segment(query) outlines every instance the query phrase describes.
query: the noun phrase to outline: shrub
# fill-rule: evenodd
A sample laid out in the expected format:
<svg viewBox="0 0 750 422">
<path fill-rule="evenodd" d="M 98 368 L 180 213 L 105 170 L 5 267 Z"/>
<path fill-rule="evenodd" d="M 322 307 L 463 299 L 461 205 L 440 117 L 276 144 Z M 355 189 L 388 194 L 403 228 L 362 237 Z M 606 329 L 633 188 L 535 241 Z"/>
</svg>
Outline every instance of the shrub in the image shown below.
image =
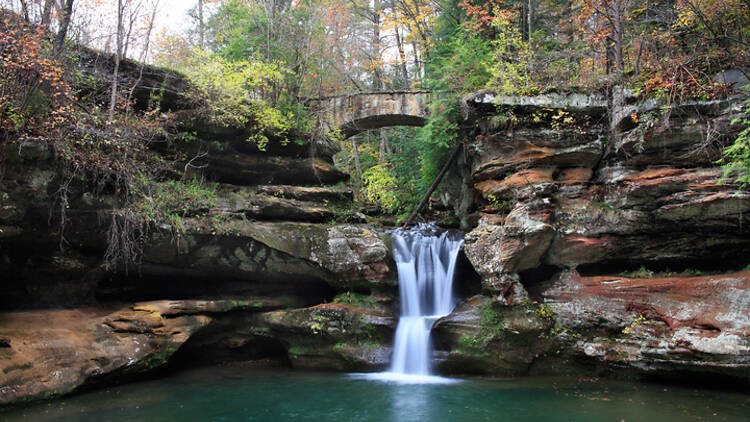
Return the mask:
<svg viewBox="0 0 750 422">
<path fill-rule="evenodd" d="M 274 131 L 283 135 L 292 127 L 290 114 L 284 114 L 266 102 L 265 93 L 269 86 L 282 80 L 284 72 L 279 66 L 251 60 L 231 60 L 199 50 L 194 50 L 191 61 L 185 71 L 195 91 L 193 100 L 202 105 L 205 114 L 210 122 L 226 127 L 232 126 L 253 129 L 247 141 L 256 143 L 262 151 L 268 142 L 266 131 Z"/>
<path fill-rule="evenodd" d="M 731 177 L 734 178 L 734 182 L 739 184 L 741 189 L 747 189 L 750 184 L 750 101 L 746 101 L 741 117 L 735 118 L 732 122 L 733 125 L 740 125 L 744 127 L 732 144 L 725 147 L 723 151 L 723 157 L 725 171 L 722 180 L 726 180 Z"/>
<path fill-rule="evenodd" d="M 396 178 L 389 172 L 388 167 L 382 164 L 378 164 L 371 167 L 363 173 L 364 188 L 363 193 L 366 199 L 371 202 L 378 204 L 386 213 L 394 213 L 399 210 L 402 206 L 398 193 L 399 189 Z"/>
</svg>

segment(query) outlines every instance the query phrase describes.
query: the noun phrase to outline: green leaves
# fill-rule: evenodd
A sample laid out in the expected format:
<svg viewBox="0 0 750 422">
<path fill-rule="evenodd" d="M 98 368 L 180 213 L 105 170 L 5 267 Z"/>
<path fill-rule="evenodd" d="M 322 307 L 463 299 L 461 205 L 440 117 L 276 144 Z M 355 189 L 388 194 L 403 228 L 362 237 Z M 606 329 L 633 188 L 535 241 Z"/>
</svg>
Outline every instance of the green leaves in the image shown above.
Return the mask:
<svg viewBox="0 0 750 422">
<path fill-rule="evenodd" d="M 739 183 L 740 189 L 747 189 L 750 185 L 750 100 L 744 104 L 743 116 L 732 120 L 732 125 L 738 124 L 744 126 L 744 129 L 740 131 L 733 144 L 726 146 L 723 151 L 724 173 L 722 181 L 733 178 L 735 183 Z"/>
<path fill-rule="evenodd" d="M 494 64 L 493 48 L 491 42 L 482 38 L 479 34 L 470 32 L 463 27 L 459 27 L 443 40 L 443 45 L 438 49 L 434 57 L 430 60 L 429 71 L 429 77 L 424 84 L 434 90 L 448 90 L 461 94 L 472 93 L 485 88 L 491 77 L 490 69 Z"/>
<path fill-rule="evenodd" d="M 509 20 L 498 15 L 493 21 L 493 26 L 497 32 L 496 38 L 492 43 L 495 56 L 488 65 L 492 78 L 488 85 L 497 94 L 511 95 L 529 92 L 531 77 L 529 70 L 532 59 L 532 54 L 528 42 L 524 41 L 521 32 Z"/>
<path fill-rule="evenodd" d="M 383 211 L 390 213 L 396 213 L 402 206 L 398 193 L 399 189 L 398 183 L 396 179 L 389 171 L 388 167 L 382 163 L 371 167 L 363 173 L 363 179 L 365 186 L 363 192 L 366 199 L 371 202 L 380 205 Z"/>
<path fill-rule="evenodd" d="M 283 134 L 292 127 L 290 116 L 283 113 L 266 102 L 264 92 L 269 86 L 282 80 L 285 70 L 278 65 L 248 60 L 231 60 L 199 50 L 194 50 L 190 66 L 185 71 L 199 96 L 198 101 L 204 104 L 209 121 L 227 127 L 245 127 L 253 129 L 247 141 L 256 143 L 262 151 L 268 142 L 266 131 L 273 131 Z"/>
</svg>

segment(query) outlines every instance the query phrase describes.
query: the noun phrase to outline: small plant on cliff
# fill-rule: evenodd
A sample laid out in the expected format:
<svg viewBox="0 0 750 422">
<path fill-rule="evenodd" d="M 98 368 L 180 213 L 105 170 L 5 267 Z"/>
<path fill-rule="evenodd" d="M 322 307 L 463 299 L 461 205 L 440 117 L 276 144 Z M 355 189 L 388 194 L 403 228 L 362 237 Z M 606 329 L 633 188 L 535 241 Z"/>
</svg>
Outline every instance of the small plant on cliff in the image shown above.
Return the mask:
<svg viewBox="0 0 750 422">
<path fill-rule="evenodd" d="M 480 309 L 481 321 L 481 325 L 479 333 L 474 336 L 463 335 L 460 339 L 462 344 L 469 349 L 477 351 L 480 354 L 485 355 L 488 353 L 486 349 L 487 345 L 495 339 L 503 335 L 504 325 L 504 318 L 498 305 L 492 302 L 482 305 Z"/>
<path fill-rule="evenodd" d="M 151 223 L 170 221 L 176 230 L 180 230 L 179 223 L 182 218 L 199 214 L 216 205 L 216 192 L 214 187 L 195 180 L 186 182 L 170 180 L 163 182 L 150 182 L 144 178 L 142 182 L 149 185 L 143 187 L 143 191 L 148 193 L 141 196 L 138 201 L 131 205 L 132 210 Z"/>
<path fill-rule="evenodd" d="M 358 293 L 354 292 L 347 291 L 336 296 L 333 300 L 334 303 L 339 303 L 356 307 L 363 308 L 373 308 L 377 307 L 377 301 L 371 296 Z"/>
<path fill-rule="evenodd" d="M 538 317 L 546 320 L 551 321 L 555 319 L 556 315 L 555 311 L 550 307 L 545 304 L 540 304 L 536 309 L 535 307 L 535 312 Z"/>
<path fill-rule="evenodd" d="M 723 159 L 725 172 L 721 181 L 731 180 L 735 183 L 739 184 L 740 189 L 748 189 L 750 186 L 750 101 L 746 101 L 744 105 L 742 116 L 735 118 L 732 122 L 733 125 L 739 125 L 743 127 L 734 142 L 734 143 L 724 148 L 723 153 Z"/>
<path fill-rule="evenodd" d="M 619 273 L 619 276 L 623 277 L 632 278 L 650 278 L 654 276 L 654 272 L 648 269 L 644 266 L 641 266 L 638 270 L 632 271 L 627 271 Z"/>
<path fill-rule="evenodd" d="M 622 333 L 628 335 L 626 334 L 631 334 L 636 327 L 644 323 L 647 319 L 641 314 L 639 314 L 629 325 L 622 330 Z"/>
<path fill-rule="evenodd" d="M 404 206 L 399 196 L 398 184 L 396 179 L 390 172 L 387 166 L 383 164 L 378 164 L 367 169 L 363 174 L 363 179 L 365 186 L 363 192 L 365 198 L 369 201 L 378 205 L 387 213 L 395 213 Z"/>
<path fill-rule="evenodd" d="M 64 78 L 65 70 L 56 59 L 54 50 L 42 28 L 24 22 L 12 13 L 0 9 L 0 181 L 2 178 L 5 149 L 11 138 L 26 134 L 47 140 L 64 141 L 64 128 L 73 118 L 71 103 L 72 99 L 70 87 Z"/>
</svg>

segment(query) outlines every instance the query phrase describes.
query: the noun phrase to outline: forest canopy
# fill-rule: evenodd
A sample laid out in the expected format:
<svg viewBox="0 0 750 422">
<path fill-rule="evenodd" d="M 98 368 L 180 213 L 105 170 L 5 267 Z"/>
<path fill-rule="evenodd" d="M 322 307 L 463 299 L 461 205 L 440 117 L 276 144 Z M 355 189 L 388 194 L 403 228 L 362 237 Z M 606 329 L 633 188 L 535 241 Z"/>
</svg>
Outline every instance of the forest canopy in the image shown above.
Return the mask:
<svg viewBox="0 0 750 422">
<path fill-rule="evenodd" d="M 421 128 L 393 128 L 366 132 L 347 140 L 338 139 L 344 151 L 337 158 L 351 174 L 361 199 L 379 204 L 387 213 L 407 213 L 432 181 L 454 145 L 459 142 L 460 98 L 483 89 L 509 95 L 531 95 L 553 92 L 599 93 L 611 97 L 614 89 L 625 90 L 637 98 L 658 98 L 668 103 L 723 98 L 733 87 L 716 76 L 728 69 L 746 75 L 750 64 L 750 2 L 746 0 L 523 0 L 196 0 L 180 30 L 153 30 L 162 10 L 170 6 L 169 0 L 0 0 L 0 5 L 40 31 L 38 41 L 51 34 L 52 43 L 39 45 L 25 53 L 6 47 L 3 56 L 40 55 L 33 73 L 43 76 L 40 86 L 24 87 L 23 82 L 4 77 L 2 121 L 5 138 L 29 124 L 49 124 L 39 113 L 50 112 L 59 117 L 76 97 L 67 87 L 74 81 L 61 78 L 55 64 L 62 63 L 61 44 L 90 46 L 115 55 L 117 62 L 129 58 L 173 69 L 190 78 L 209 119 L 220 124 L 255 126 L 248 140 L 264 147 L 270 132 L 284 137 L 291 132 L 336 139 L 335 133 L 320 133 L 327 117 L 310 111 L 305 104 L 308 99 L 345 93 L 426 89 L 443 93 L 430 104 L 427 124 Z M 105 104 L 110 122 L 118 110 L 129 114 L 130 95 L 113 87 Z M 744 163 L 743 148 L 730 149 L 731 163 Z M 14 39 L 0 40 L 5 46 L 22 41 L 26 28 Z M 11 72 L 12 59 L 0 71 Z"/>
</svg>

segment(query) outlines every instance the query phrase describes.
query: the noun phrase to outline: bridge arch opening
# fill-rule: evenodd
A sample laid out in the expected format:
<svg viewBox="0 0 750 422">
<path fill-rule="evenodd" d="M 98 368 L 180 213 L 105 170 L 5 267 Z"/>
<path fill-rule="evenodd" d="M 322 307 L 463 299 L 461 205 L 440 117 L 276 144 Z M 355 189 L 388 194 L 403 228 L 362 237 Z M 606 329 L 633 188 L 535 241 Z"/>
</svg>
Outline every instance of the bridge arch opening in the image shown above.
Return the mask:
<svg viewBox="0 0 750 422">
<path fill-rule="evenodd" d="M 367 130 L 370 130 L 396 126 L 406 126 L 419 127 L 424 126 L 426 122 L 426 118 L 421 116 L 402 115 L 394 114 L 382 114 L 384 115 L 370 116 L 352 121 L 343 125 L 341 129 L 346 138 L 353 136 Z"/>
</svg>

